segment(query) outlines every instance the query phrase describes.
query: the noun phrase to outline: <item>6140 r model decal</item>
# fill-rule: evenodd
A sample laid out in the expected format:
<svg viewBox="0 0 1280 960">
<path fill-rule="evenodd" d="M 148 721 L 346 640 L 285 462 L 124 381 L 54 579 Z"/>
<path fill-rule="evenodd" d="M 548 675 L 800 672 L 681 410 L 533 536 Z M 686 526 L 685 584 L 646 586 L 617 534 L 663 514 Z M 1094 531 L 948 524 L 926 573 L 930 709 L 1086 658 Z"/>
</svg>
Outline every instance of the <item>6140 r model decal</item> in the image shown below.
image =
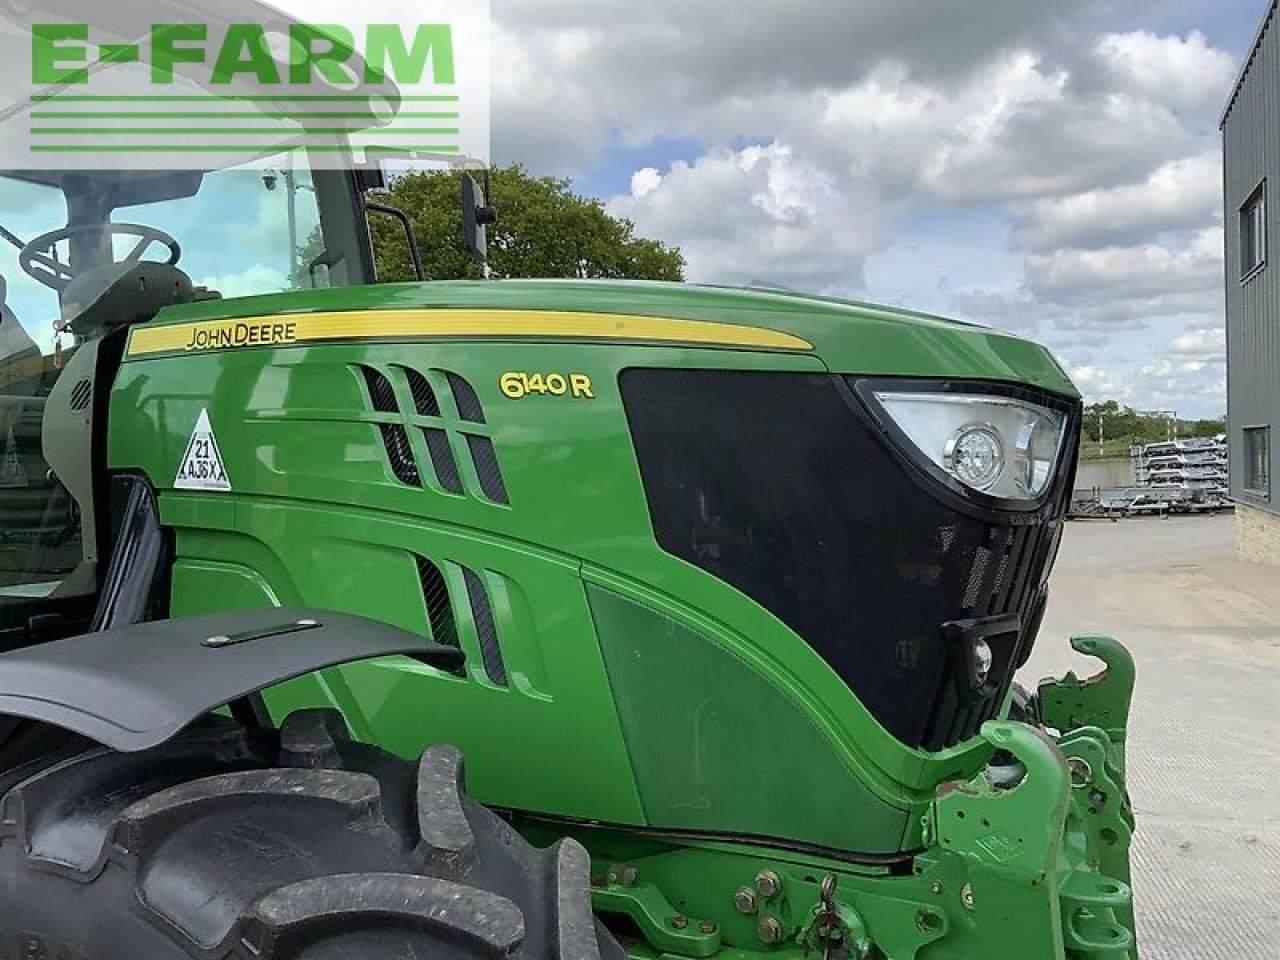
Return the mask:
<svg viewBox="0 0 1280 960">
<path fill-rule="evenodd" d="M 576 399 L 594 399 L 591 381 L 587 375 L 579 373 L 562 374 L 558 373 L 529 373 L 512 371 L 503 373 L 500 377 L 499 384 L 501 392 L 510 399 L 520 399 L 532 394 L 558 396 L 570 395 Z"/>
</svg>

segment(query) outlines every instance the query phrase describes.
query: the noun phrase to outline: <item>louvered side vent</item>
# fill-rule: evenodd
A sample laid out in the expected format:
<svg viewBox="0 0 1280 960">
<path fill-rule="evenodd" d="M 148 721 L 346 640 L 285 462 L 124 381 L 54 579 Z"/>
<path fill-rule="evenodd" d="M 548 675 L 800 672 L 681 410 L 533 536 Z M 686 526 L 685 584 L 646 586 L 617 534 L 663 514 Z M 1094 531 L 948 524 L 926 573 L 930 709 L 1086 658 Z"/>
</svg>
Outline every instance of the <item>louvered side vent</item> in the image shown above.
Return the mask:
<svg viewBox="0 0 1280 960">
<path fill-rule="evenodd" d="M 470 383 L 455 373 L 445 371 L 460 419 L 465 421 L 482 424 L 486 422 L 483 410 L 476 392 Z"/>
<path fill-rule="evenodd" d="M 392 385 L 388 378 L 379 371 L 370 367 L 362 365 L 359 368 L 364 378 L 374 410 L 385 413 L 398 413 L 399 410 Z"/>
<path fill-rule="evenodd" d="M 89 406 L 92 396 L 92 382 L 86 378 L 75 383 L 70 396 L 69 403 L 70 410 L 81 411 Z"/>
<path fill-rule="evenodd" d="M 460 473 L 452 452 L 446 431 L 440 428 L 424 427 L 423 433 L 436 477 L 442 488 L 452 494 L 463 494 L 463 488 Z"/>
<path fill-rule="evenodd" d="M 416 413 L 421 416 L 437 417 L 442 416 L 439 403 L 434 391 L 426 377 L 418 371 L 407 367 L 400 367 L 406 378 L 414 401 Z"/>
<path fill-rule="evenodd" d="M 421 487 L 421 480 L 406 428 L 399 423 L 379 423 L 377 425 L 391 469 L 398 480 L 407 485 Z M 359 369 L 364 379 L 373 409 L 377 412 L 396 414 L 400 412 L 393 387 L 389 379 L 379 371 L 360 364 Z"/>
<path fill-rule="evenodd" d="M 500 504 L 510 504 L 508 495 L 492 442 L 489 437 L 470 434 L 465 434 L 466 439 L 483 495 L 491 501 Z"/>
<path fill-rule="evenodd" d="M 463 572 L 473 617 L 480 646 L 485 673 L 492 682 L 501 686 L 507 686 L 508 678 L 498 639 L 497 630 L 488 593 L 483 581 L 477 573 L 464 567 Z"/>
<path fill-rule="evenodd" d="M 396 424 L 379 424 L 378 426 L 391 467 L 396 476 L 402 483 L 412 486 L 421 486 L 421 479 L 414 459 L 406 430 L 403 426 Z"/>
<path fill-rule="evenodd" d="M 428 558 L 415 554 L 414 559 L 421 588 L 432 640 L 439 644 L 456 648 L 460 647 L 456 622 L 447 583 L 439 566 Z M 461 675 L 466 671 L 460 666 L 457 671 Z"/>
</svg>

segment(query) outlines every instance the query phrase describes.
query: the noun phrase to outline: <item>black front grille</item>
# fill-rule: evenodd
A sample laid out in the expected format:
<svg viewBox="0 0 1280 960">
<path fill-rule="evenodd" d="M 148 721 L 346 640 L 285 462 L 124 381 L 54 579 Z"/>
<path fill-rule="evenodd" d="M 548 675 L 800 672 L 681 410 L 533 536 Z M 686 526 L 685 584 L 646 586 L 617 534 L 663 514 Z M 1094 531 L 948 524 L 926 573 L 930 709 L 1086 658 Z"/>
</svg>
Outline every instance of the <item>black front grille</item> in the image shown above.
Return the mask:
<svg viewBox="0 0 1280 960">
<path fill-rule="evenodd" d="M 847 383 L 834 376 L 740 371 L 634 370 L 624 372 L 621 385 L 657 540 L 663 549 L 725 580 L 771 611 L 817 651 L 886 729 L 907 744 L 936 750 L 970 737 L 999 707 L 1017 666 L 1024 661 L 1033 642 L 1048 569 L 1061 527 L 1068 462 L 1047 505 L 1030 512 L 958 508 L 954 495 L 922 474 L 875 428 Z M 1021 629 L 992 636 L 993 682 L 986 695 L 976 699 L 958 678 L 947 629 L 954 622 L 1014 616 Z"/>
</svg>

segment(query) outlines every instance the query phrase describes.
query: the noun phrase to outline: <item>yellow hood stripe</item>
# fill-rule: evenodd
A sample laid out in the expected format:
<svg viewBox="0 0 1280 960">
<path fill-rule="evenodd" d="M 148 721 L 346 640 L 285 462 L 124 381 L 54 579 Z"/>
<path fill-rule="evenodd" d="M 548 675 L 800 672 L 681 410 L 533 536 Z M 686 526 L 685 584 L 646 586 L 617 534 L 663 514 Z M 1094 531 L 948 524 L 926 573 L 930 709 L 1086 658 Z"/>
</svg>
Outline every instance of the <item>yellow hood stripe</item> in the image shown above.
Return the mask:
<svg viewBox="0 0 1280 960">
<path fill-rule="evenodd" d="M 328 341 L 494 338 L 509 339 L 580 339 L 610 341 L 659 342 L 767 349 L 812 350 L 812 344 L 796 336 L 771 329 L 707 321 L 600 313 L 511 310 L 412 309 L 306 313 L 135 327 L 131 332 L 128 350 L 129 357 L 171 352 L 194 352 L 248 347 L 279 346 Z"/>
</svg>

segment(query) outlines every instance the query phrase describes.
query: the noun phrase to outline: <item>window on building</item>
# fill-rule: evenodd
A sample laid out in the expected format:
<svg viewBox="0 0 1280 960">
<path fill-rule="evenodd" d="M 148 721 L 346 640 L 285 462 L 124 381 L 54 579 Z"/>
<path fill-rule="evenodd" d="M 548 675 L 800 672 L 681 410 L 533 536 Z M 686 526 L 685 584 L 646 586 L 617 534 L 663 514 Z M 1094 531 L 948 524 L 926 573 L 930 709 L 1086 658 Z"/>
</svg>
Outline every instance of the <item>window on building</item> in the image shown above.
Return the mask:
<svg viewBox="0 0 1280 960">
<path fill-rule="evenodd" d="M 1246 490 L 1256 493 L 1269 494 L 1270 440 L 1268 427 L 1248 427 L 1243 430 L 1244 464 L 1244 486 Z"/>
<path fill-rule="evenodd" d="M 1266 263 L 1267 247 L 1266 224 L 1266 184 L 1264 180 L 1254 191 L 1240 210 L 1241 276 L 1247 277 L 1262 267 Z"/>
</svg>

